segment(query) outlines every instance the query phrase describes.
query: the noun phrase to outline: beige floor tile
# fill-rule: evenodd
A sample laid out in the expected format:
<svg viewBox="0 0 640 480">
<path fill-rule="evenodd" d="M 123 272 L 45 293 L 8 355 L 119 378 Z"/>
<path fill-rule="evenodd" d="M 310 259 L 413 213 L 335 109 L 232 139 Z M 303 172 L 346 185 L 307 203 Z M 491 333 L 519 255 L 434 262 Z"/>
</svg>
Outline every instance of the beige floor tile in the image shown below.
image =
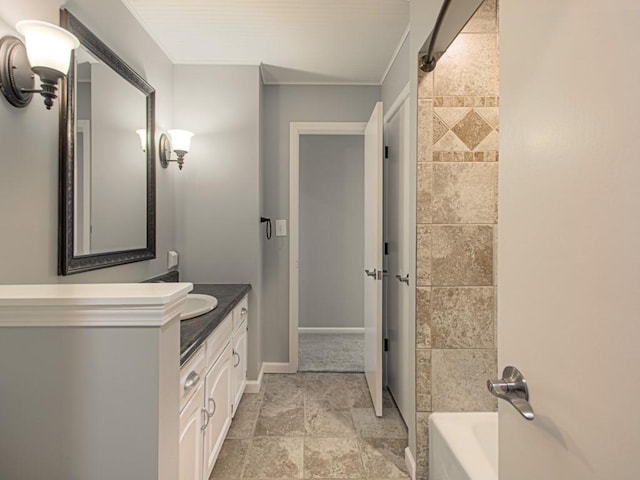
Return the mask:
<svg viewBox="0 0 640 480">
<path fill-rule="evenodd" d="M 408 442 L 404 439 L 360 438 L 358 441 L 366 474 L 369 479 L 375 476 L 382 478 L 408 478 L 405 463 L 404 452 Z"/>
<path fill-rule="evenodd" d="M 233 480 L 242 478 L 242 473 L 245 461 L 251 440 L 249 439 L 226 439 L 221 450 L 209 480 Z"/>
<path fill-rule="evenodd" d="M 407 429 L 397 409 L 393 408 L 389 408 L 383 409 L 383 417 L 376 417 L 374 410 L 370 408 L 364 409 L 352 409 L 352 414 L 356 430 L 359 436 L 369 438 L 398 438 L 407 439 Z"/>
<path fill-rule="evenodd" d="M 252 438 L 256 423 L 262 401 L 262 394 L 249 394 L 245 393 L 242 398 L 235 415 L 232 421 L 230 429 L 227 435 L 227 438 Z"/>
<path fill-rule="evenodd" d="M 305 407 L 305 424 L 307 436 L 314 437 L 341 437 L 352 438 L 356 436 L 350 409 L 331 409 L 315 404 L 307 404 Z"/>
<path fill-rule="evenodd" d="M 357 478 L 362 478 L 364 475 L 364 469 L 357 441 L 354 439 L 340 438 L 306 438 L 304 452 L 304 472 L 305 478 L 346 478 L 350 479 Z"/>
<path fill-rule="evenodd" d="M 300 407 L 274 404 L 264 402 L 259 413 L 254 433 L 256 437 L 269 436 L 294 437 L 305 435 L 304 408 Z"/>
<path fill-rule="evenodd" d="M 258 479 L 298 479 L 303 477 L 303 455 L 304 447 L 302 438 L 276 438 L 254 438 L 251 443 L 245 464 L 244 474 L 243 478 Z"/>
</svg>

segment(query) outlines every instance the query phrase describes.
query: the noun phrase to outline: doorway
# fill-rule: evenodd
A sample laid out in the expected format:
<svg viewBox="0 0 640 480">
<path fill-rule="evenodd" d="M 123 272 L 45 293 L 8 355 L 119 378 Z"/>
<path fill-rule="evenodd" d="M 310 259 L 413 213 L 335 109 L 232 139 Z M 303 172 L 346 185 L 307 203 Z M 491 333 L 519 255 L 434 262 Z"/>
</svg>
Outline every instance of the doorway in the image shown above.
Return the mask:
<svg viewBox="0 0 640 480">
<path fill-rule="evenodd" d="M 364 264 L 362 249 L 364 242 L 364 141 L 363 135 L 301 135 L 300 140 L 299 177 L 299 311 L 298 343 L 299 359 L 298 372 L 364 372 L 364 290 L 362 279 Z"/>
</svg>

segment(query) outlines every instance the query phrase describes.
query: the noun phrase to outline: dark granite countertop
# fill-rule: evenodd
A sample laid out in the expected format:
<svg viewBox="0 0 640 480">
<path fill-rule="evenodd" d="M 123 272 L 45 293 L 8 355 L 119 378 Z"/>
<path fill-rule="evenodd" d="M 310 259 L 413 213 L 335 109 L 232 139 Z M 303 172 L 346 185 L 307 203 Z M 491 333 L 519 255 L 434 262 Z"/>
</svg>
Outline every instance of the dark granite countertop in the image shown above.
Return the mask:
<svg viewBox="0 0 640 480">
<path fill-rule="evenodd" d="M 180 353 L 180 366 L 184 365 L 206 339 L 251 289 L 251 285 L 247 284 L 195 284 L 191 293 L 206 294 L 216 297 L 218 301 L 217 307 L 212 311 L 200 316 L 187 320 L 181 321 L 180 340 L 181 338 Z"/>
</svg>

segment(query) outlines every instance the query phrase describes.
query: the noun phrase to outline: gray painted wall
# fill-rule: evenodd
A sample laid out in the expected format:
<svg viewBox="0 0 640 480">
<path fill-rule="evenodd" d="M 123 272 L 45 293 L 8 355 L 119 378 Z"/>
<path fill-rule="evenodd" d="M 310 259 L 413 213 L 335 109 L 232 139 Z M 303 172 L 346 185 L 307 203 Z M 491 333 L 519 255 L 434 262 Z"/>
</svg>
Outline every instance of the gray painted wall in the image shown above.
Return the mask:
<svg viewBox="0 0 640 480">
<path fill-rule="evenodd" d="M 266 85 L 265 89 L 264 124 L 264 147 L 265 157 L 263 177 L 263 185 L 265 198 L 263 215 L 273 218 L 287 219 L 289 210 L 289 123 L 297 121 L 339 121 L 362 122 L 368 120 L 376 102 L 380 99 L 380 87 L 374 86 L 288 86 Z M 263 262 L 264 273 L 262 319 L 263 333 L 262 340 L 264 362 L 288 362 L 289 237 L 274 237 L 266 245 Z"/>
<path fill-rule="evenodd" d="M 410 69 L 410 35 L 408 35 L 403 42 L 381 87 L 381 97 L 383 102 L 384 112 L 386 113 L 403 89 L 409 83 Z"/>
<path fill-rule="evenodd" d="M 314 135 L 302 135 L 300 141 L 299 255 L 299 327 L 364 327 L 364 290 L 362 281 L 364 265 L 364 136 Z"/>
<path fill-rule="evenodd" d="M 0 283 L 85 283 L 137 281 L 166 271 L 166 252 L 174 247 L 174 170 L 157 172 L 157 259 L 64 277 L 57 276 L 58 211 L 58 124 L 57 105 L 50 111 L 45 110 L 41 97 L 37 96 L 26 109 L 16 109 L 0 97 L 0 143 L 3 147 L 3 172 L 0 176 L 0 219 L 3 233 L 0 237 Z M 159 128 L 170 128 L 172 124 L 173 66 L 121 2 L 94 0 L 51 1 L 47 0 L 0 0 L 0 36 L 17 34 L 13 27 L 18 20 L 33 18 L 58 24 L 59 9 L 63 4 L 157 89 L 157 123 Z"/>
<path fill-rule="evenodd" d="M 181 280 L 200 283 L 250 283 L 253 287 L 249 297 L 249 379 L 256 379 L 260 363 L 260 298 L 262 278 L 260 214 L 260 74 L 257 66 L 187 66 L 179 65 L 175 67 L 174 113 L 175 127 L 190 130 L 195 133 L 190 151 L 185 158 L 184 169 L 178 173 L 176 181 L 177 203 L 176 236 L 180 262 Z"/>
</svg>

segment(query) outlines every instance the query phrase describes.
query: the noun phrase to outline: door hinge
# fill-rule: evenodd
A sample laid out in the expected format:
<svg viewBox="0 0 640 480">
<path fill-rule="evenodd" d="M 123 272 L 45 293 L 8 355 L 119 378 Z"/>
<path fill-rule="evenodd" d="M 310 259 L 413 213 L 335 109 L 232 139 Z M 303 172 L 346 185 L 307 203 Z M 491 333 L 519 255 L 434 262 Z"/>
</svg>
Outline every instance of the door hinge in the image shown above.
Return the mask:
<svg viewBox="0 0 640 480">
<path fill-rule="evenodd" d="M 389 244 L 388 242 L 384 242 L 384 255 L 389 255 Z"/>
<path fill-rule="evenodd" d="M 389 148 L 390 147 L 386 146 L 384 148 L 384 158 L 387 159 L 389 158 Z"/>
<path fill-rule="evenodd" d="M 387 352 L 388 352 L 389 348 L 389 342 L 387 338 L 385 338 L 384 341 L 384 351 Z"/>
</svg>

